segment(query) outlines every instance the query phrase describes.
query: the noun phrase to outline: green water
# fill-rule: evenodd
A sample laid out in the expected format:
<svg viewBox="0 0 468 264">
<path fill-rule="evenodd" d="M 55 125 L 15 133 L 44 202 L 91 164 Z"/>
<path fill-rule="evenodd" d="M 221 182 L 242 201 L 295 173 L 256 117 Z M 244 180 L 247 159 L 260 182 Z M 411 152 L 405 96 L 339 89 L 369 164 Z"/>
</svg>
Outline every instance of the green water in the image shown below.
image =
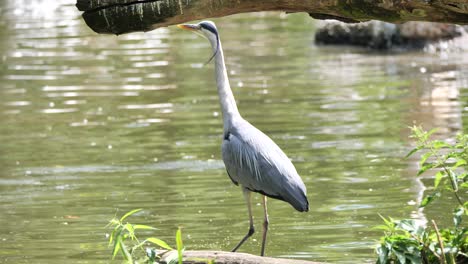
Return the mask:
<svg viewBox="0 0 468 264">
<path fill-rule="evenodd" d="M 0 3 L 0 96 L 0 263 L 108 263 L 110 258 L 105 226 L 113 216 L 137 208 L 145 209 L 132 220 L 160 228 L 154 235 L 174 244 L 174 235 L 178 226 L 182 226 L 185 245 L 189 249 L 209 249 L 230 250 L 248 230 L 247 210 L 239 187 L 233 186 L 224 169 L 220 154 L 222 122 L 215 89 L 212 64 L 203 67 L 211 52 L 205 39 L 173 27 L 115 37 L 95 34 L 84 24 L 72 0 L 49 0 L 18 1 L 8 0 Z M 374 263 L 373 247 L 381 233 L 370 228 L 381 223 L 378 214 L 398 218 L 411 217 L 425 221 L 432 219 L 449 222 L 448 217 L 429 211 L 418 210 L 417 204 L 423 195 L 424 184 L 414 177 L 417 170 L 417 159 L 401 159 L 411 147 L 407 126 L 416 123 L 428 128 L 440 127 L 437 137 L 448 138 L 468 129 L 468 55 L 461 53 L 400 52 L 384 54 L 346 47 L 319 47 L 313 43 L 314 22 L 305 14 L 258 13 L 232 16 L 215 20 L 221 33 L 232 88 L 244 117 L 273 138 L 291 158 L 307 186 L 310 208 L 309 213 L 297 213 L 290 205 L 269 199 L 270 230 L 266 254 L 272 256 L 298 258 L 337 263 Z M 259 254 L 261 236 L 259 232 L 241 248 L 242 252 Z M 254 195 L 254 211 L 257 230 L 261 230 L 262 213 L 260 196 Z"/>
</svg>

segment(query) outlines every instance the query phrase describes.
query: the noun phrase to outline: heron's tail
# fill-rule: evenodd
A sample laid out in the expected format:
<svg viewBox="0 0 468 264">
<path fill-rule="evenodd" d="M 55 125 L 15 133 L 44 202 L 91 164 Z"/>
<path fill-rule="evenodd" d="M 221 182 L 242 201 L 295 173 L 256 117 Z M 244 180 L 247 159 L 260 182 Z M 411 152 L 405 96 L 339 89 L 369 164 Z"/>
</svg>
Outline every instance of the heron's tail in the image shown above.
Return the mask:
<svg viewBox="0 0 468 264">
<path fill-rule="evenodd" d="M 302 212 L 307 212 L 309 209 L 309 203 L 306 195 L 306 191 L 305 187 L 301 186 L 289 186 L 288 190 L 285 191 L 285 195 L 283 196 L 284 200 L 292 205 L 297 211 Z"/>
<path fill-rule="evenodd" d="M 302 212 L 308 212 L 309 210 L 309 203 L 306 195 L 304 194 L 306 193 L 301 193 L 302 198 L 301 196 L 299 199 L 295 199 L 293 202 L 289 201 L 288 201 L 297 211 Z"/>
</svg>

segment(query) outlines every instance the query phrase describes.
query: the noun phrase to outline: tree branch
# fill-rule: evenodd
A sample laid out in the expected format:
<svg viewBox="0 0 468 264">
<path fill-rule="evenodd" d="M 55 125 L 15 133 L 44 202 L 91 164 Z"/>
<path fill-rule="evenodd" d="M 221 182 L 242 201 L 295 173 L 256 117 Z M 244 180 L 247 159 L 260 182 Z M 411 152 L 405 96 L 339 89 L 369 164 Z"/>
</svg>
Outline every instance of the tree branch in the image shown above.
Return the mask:
<svg viewBox="0 0 468 264">
<path fill-rule="evenodd" d="M 395 23 L 400 23 L 408 21 L 426 21 L 462 24 L 468 24 L 468 0 L 414 0 L 410 1 L 394 0 L 378 0 L 374 1 L 362 0 L 323 0 L 319 1 L 283 0 L 258 1 L 254 0 L 77 0 L 77 8 L 83 12 L 83 17 L 89 27 L 98 33 L 120 34 L 138 31 L 148 31 L 156 28 L 183 23 L 189 21 L 230 15 L 240 13 L 266 11 L 306 12 L 316 19 L 335 19 L 347 22 L 358 22 L 372 20 L 378 20 Z"/>
</svg>

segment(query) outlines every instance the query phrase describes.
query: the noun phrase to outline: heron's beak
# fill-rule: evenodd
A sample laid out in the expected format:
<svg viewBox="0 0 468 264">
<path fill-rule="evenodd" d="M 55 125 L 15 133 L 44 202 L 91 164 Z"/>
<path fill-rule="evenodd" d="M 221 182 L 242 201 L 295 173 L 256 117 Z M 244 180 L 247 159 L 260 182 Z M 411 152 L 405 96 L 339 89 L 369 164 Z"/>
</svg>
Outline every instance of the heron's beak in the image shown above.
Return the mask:
<svg viewBox="0 0 468 264">
<path fill-rule="evenodd" d="M 200 27 L 198 25 L 194 24 L 180 24 L 176 26 L 178 27 L 185 30 L 192 31 L 196 31 L 200 30 Z"/>
</svg>

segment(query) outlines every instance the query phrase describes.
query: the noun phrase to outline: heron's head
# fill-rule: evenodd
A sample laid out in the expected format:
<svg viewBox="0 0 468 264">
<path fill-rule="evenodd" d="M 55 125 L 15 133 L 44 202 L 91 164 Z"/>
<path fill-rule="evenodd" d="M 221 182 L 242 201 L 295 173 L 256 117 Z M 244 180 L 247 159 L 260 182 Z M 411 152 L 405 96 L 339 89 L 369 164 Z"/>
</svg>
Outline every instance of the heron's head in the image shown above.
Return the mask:
<svg viewBox="0 0 468 264">
<path fill-rule="evenodd" d="M 219 38 L 218 32 L 215 24 L 211 21 L 203 21 L 197 24 L 179 24 L 178 27 L 185 30 L 191 31 L 208 39 L 210 42 L 214 50 L 214 53 L 207 63 L 211 61 L 217 53 L 218 52 L 220 43 Z"/>
<path fill-rule="evenodd" d="M 178 27 L 182 29 L 194 32 L 205 37 L 211 41 L 213 40 L 216 41 L 219 39 L 218 34 L 218 32 L 215 24 L 211 21 L 203 21 L 197 24 L 179 24 Z"/>
</svg>

